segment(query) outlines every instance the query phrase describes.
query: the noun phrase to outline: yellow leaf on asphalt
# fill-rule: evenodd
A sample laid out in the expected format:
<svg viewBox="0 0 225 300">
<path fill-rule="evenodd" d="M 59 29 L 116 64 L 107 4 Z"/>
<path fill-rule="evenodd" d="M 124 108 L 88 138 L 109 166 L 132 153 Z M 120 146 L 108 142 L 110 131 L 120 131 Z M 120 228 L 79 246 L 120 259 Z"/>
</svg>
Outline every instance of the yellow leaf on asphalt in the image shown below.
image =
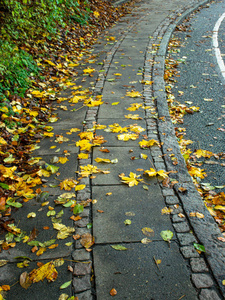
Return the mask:
<svg viewBox="0 0 225 300">
<path fill-rule="evenodd" d="M 57 164 L 58 163 L 64 164 L 68 161 L 69 161 L 67 157 L 59 157 L 58 160 Z"/>
<path fill-rule="evenodd" d="M 149 237 L 153 237 L 154 235 L 154 230 L 148 227 L 146 227 L 142 228 L 142 230 L 143 234 Z"/>
<path fill-rule="evenodd" d="M 173 210 L 173 209 L 166 207 L 164 207 L 161 211 L 162 214 L 166 214 L 169 215 Z"/>
<path fill-rule="evenodd" d="M 85 184 L 79 184 L 81 185 L 77 185 L 75 188 L 75 191 L 79 191 L 84 189 L 86 186 Z"/>
<path fill-rule="evenodd" d="M 60 223 L 53 223 L 53 228 L 57 230 L 58 230 L 57 237 L 57 239 L 65 239 L 69 236 L 71 236 L 74 231 L 75 233 L 75 228 L 69 227 L 66 226 Z"/>
<path fill-rule="evenodd" d="M 127 114 L 129 115 L 125 115 L 124 114 L 125 118 L 136 120 L 141 120 L 142 118 L 138 116 L 140 115 L 136 114 L 131 115 L 133 114 Z"/>
<path fill-rule="evenodd" d="M 147 159 L 148 157 L 148 155 L 144 154 L 141 153 L 140 156 L 142 159 Z"/>
<path fill-rule="evenodd" d="M 126 96 L 128 96 L 133 98 L 140 97 L 143 95 L 137 91 L 130 91 L 132 92 L 128 92 L 127 91 Z"/>
<path fill-rule="evenodd" d="M 51 173 L 44 169 L 40 169 L 37 173 L 37 175 L 41 177 L 42 176 L 46 177 L 50 177 Z"/>
<path fill-rule="evenodd" d="M 129 111 L 135 111 L 139 109 L 141 107 L 142 107 L 144 106 L 140 103 L 134 103 L 132 104 L 131 104 L 129 108 L 126 109 Z"/>
<path fill-rule="evenodd" d="M 74 179 L 65 179 L 64 181 L 60 182 L 60 187 L 61 191 L 63 189 L 69 191 L 76 186 L 78 182 Z"/>
<path fill-rule="evenodd" d="M 166 172 L 162 170 L 158 171 L 154 170 L 156 169 L 150 168 L 150 170 L 146 170 L 145 169 L 144 174 L 146 174 L 150 177 L 152 177 L 159 176 L 165 178 L 169 176 L 165 173 Z"/>
<path fill-rule="evenodd" d="M 96 162 L 101 163 L 111 163 L 111 160 L 110 159 L 106 159 L 97 157 L 95 160 Z"/>
<path fill-rule="evenodd" d="M 46 250 L 46 247 L 41 247 L 36 253 L 37 256 L 39 256 L 43 254 Z"/>
<path fill-rule="evenodd" d="M 137 134 L 124 133 L 124 134 L 117 135 L 119 141 L 120 140 L 126 141 L 131 140 L 135 140 L 139 138 L 139 135 Z"/>
<path fill-rule="evenodd" d="M 148 141 L 147 140 L 143 140 L 139 142 L 140 147 L 143 148 L 148 148 L 154 145 L 159 145 L 159 142 L 153 139 L 152 139 Z"/>
<path fill-rule="evenodd" d="M 121 102 L 114 102 L 110 105 L 115 106 L 113 105 L 117 105 Z"/>
<path fill-rule="evenodd" d="M 139 182 L 143 181 L 143 179 L 139 179 L 137 178 L 141 176 L 139 175 L 134 174 L 136 173 L 130 172 L 129 177 L 119 175 L 119 176 L 122 180 L 121 181 L 126 184 L 128 184 L 129 187 L 133 187 L 134 185 L 138 185 L 139 183 Z"/>
<path fill-rule="evenodd" d="M 93 68 L 86 68 L 88 69 L 84 69 L 83 72 L 85 74 L 90 74 L 94 72 L 96 70 Z"/>
<path fill-rule="evenodd" d="M 89 151 L 91 151 L 89 150 L 93 147 L 93 143 L 92 145 L 89 140 L 83 139 L 85 140 L 78 140 L 80 141 L 76 142 L 76 145 L 78 148 L 79 146 L 81 151 L 86 151 L 84 150 Z"/>
<path fill-rule="evenodd" d="M 89 155 L 90 154 L 84 153 L 79 153 L 78 155 L 78 159 L 88 159 Z"/>
<path fill-rule="evenodd" d="M 35 218 L 36 217 L 36 213 L 32 212 L 28 214 L 27 217 L 28 218 Z"/>
<path fill-rule="evenodd" d="M 143 238 L 141 241 L 141 243 L 146 244 L 151 243 L 149 242 L 153 242 L 151 240 L 147 238 Z"/>
<path fill-rule="evenodd" d="M 58 275 L 58 273 L 52 261 L 41 266 L 40 268 L 32 270 L 29 274 L 29 279 L 34 283 L 41 281 L 42 281 L 46 278 L 49 282 L 51 282 L 55 281 Z"/>
</svg>

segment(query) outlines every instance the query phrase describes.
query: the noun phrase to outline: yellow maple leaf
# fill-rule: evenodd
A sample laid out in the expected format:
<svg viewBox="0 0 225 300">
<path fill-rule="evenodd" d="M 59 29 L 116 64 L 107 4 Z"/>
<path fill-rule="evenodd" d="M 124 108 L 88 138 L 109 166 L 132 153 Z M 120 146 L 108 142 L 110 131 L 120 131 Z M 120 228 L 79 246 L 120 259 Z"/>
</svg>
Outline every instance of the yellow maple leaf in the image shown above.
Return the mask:
<svg viewBox="0 0 225 300">
<path fill-rule="evenodd" d="M 41 170 L 37 171 L 37 175 L 41 177 L 43 176 L 46 177 L 50 177 L 51 175 L 51 173 L 44 169 L 39 169 Z"/>
<path fill-rule="evenodd" d="M 90 141 L 93 140 L 94 136 L 93 132 L 82 132 L 77 135 L 80 136 L 81 139 L 86 139 Z"/>
<path fill-rule="evenodd" d="M 84 189 L 86 186 L 85 184 L 79 184 L 81 185 L 77 185 L 75 188 L 75 191 L 79 191 Z"/>
<path fill-rule="evenodd" d="M 126 96 L 128 96 L 133 98 L 140 97 L 143 95 L 137 91 L 130 91 L 132 92 L 128 92 L 127 91 Z"/>
<path fill-rule="evenodd" d="M 0 145 L 6 145 L 8 143 L 3 139 L 5 138 L 0 137 Z"/>
<path fill-rule="evenodd" d="M 131 104 L 132 105 L 128 108 L 126 109 L 130 111 L 135 111 L 139 109 L 141 107 L 143 107 L 143 105 L 139 103 L 135 103 Z"/>
<path fill-rule="evenodd" d="M 139 126 L 135 124 L 136 125 L 130 125 L 129 128 L 130 130 L 136 132 L 136 133 L 140 133 L 146 130 L 140 126 Z"/>
<path fill-rule="evenodd" d="M 80 170 L 79 175 L 81 175 L 83 177 L 87 177 L 91 174 L 99 173 L 100 171 L 97 167 L 89 164 L 86 166 L 80 166 L 81 172 Z"/>
<path fill-rule="evenodd" d="M 126 141 L 131 140 L 135 140 L 140 137 L 138 136 L 140 135 L 136 134 L 125 133 L 123 134 L 117 135 L 119 141 L 120 140 Z"/>
<path fill-rule="evenodd" d="M 152 177 L 159 176 L 165 178 L 169 176 L 165 173 L 166 172 L 162 170 L 158 171 L 154 170 L 156 169 L 150 168 L 150 170 L 146 170 L 145 169 L 144 174 L 146 174 L 150 177 Z"/>
<path fill-rule="evenodd" d="M 135 185 L 136 185 L 140 184 L 138 183 L 144 180 L 143 179 L 139 179 L 137 178 L 141 176 L 139 175 L 134 174 L 136 173 L 130 172 L 129 177 L 119 175 L 119 176 L 122 180 L 121 181 L 126 184 L 128 184 L 129 187 L 131 187 Z"/>
<path fill-rule="evenodd" d="M 84 104 L 89 107 L 93 107 L 101 105 L 104 103 L 101 99 L 97 100 L 92 100 L 94 99 L 90 98 L 86 100 L 85 100 Z"/>
<path fill-rule="evenodd" d="M 111 160 L 110 159 L 106 159 L 97 157 L 95 160 L 96 162 L 101 163 L 111 163 Z"/>
<path fill-rule="evenodd" d="M 74 179 L 65 179 L 64 181 L 60 182 L 60 184 L 59 185 L 61 190 L 63 189 L 69 191 L 76 186 L 78 182 Z"/>
<path fill-rule="evenodd" d="M 194 153 L 197 158 L 204 157 L 210 158 L 213 154 L 212 152 L 205 150 L 199 149 L 194 152 Z"/>
<path fill-rule="evenodd" d="M 81 130 L 78 128 L 71 128 L 70 131 L 71 133 L 75 132 L 79 132 Z"/>
<path fill-rule="evenodd" d="M 83 73 L 86 74 L 90 74 L 94 72 L 96 70 L 93 68 L 89 68 L 88 66 L 88 68 L 83 70 Z"/>
<path fill-rule="evenodd" d="M 57 164 L 58 163 L 64 164 L 68 161 L 69 161 L 67 157 L 59 157 L 58 160 Z"/>
<path fill-rule="evenodd" d="M 128 132 L 128 131 L 127 127 L 122 127 L 117 123 L 112 124 L 114 125 L 109 125 L 109 129 L 108 129 L 104 131 L 109 131 L 115 133 L 117 133 Z"/>
<path fill-rule="evenodd" d="M 148 148 L 154 145 L 159 145 L 159 142 L 153 139 L 152 139 L 148 141 L 147 140 L 143 140 L 139 142 L 140 147 L 143 148 Z"/>
<path fill-rule="evenodd" d="M 93 147 L 93 143 L 92 145 L 89 140 L 84 139 L 82 140 L 78 140 L 80 141 L 76 142 L 76 145 L 78 148 L 79 146 L 81 151 L 86 151 L 84 150 L 89 151 L 91 151 L 89 150 Z"/>
<path fill-rule="evenodd" d="M 197 177 L 203 179 L 208 175 L 204 172 L 204 169 L 201 169 L 193 166 L 191 167 L 190 167 L 188 171 L 191 176 L 195 178 Z"/>
<path fill-rule="evenodd" d="M 126 118 L 136 120 L 141 120 L 142 118 L 138 116 L 140 115 L 136 114 L 133 114 L 135 115 L 129 114 L 128 115 L 124 115 L 125 117 Z"/>
<path fill-rule="evenodd" d="M 100 15 L 98 11 L 94 11 L 93 14 L 95 17 L 95 18 L 99 18 Z"/>
<path fill-rule="evenodd" d="M 85 153 L 79 153 L 78 155 L 78 159 L 88 159 L 89 155 Z"/>
<path fill-rule="evenodd" d="M 46 278 L 49 282 L 54 281 L 55 281 L 58 275 L 58 273 L 52 261 L 43 265 L 37 269 L 32 270 L 29 274 L 29 279 L 34 283 L 41 281 L 42 281 Z"/>
</svg>

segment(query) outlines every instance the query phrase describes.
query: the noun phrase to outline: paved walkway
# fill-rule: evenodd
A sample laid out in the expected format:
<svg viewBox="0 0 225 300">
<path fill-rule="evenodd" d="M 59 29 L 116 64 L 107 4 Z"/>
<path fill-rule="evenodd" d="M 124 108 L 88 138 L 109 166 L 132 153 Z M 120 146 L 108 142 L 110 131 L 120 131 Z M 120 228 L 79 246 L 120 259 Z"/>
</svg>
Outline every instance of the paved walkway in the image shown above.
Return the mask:
<svg viewBox="0 0 225 300">
<path fill-rule="evenodd" d="M 111 299 L 116 292 L 115 299 L 168 299 L 172 300 L 185 299 L 223 299 L 224 289 L 222 282 L 225 278 L 224 247 L 217 239 L 220 232 L 197 193 L 187 172 L 178 147 L 168 112 L 163 78 L 164 62 L 168 39 L 185 12 L 191 7 L 202 2 L 194 1 L 190 4 L 183 0 L 167 0 L 139 1 L 131 14 L 126 16 L 98 40 L 87 60 L 85 66 L 81 66 L 75 83 L 88 88 L 92 85 L 95 95 L 102 95 L 103 104 L 98 107 L 83 108 L 78 111 L 71 112 L 71 103 L 62 102 L 69 110 L 58 110 L 59 121 L 54 126 L 54 134 L 66 136 L 66 132 L 75 127 L 85 131 L 92 128 L 95 123 L 108 126 L 117 123 L 122 127 L 129 127 L 130 133 L 134 133 L 134 123 L 144 129 L 136 140 L 118 140 L 117 134 L 97 127 L 96 135 L 102 135 L 107 142 L 103 146 L 110 152 L 100 152 L 100 146 L 96 146 L 88 159 L 77 161 L 79 149 L 73 145 L 80 139 L 75 132 L 69 137 L 69 141 L 59 144 L 57 155 L 69 152 L 69 162 L 60 168 L 59 178 L 50 178 L 46 184 L 50 203 L 54 206 L 54 199 L 63 192 L 57 186 L 59 180 L 75 177 L 75 172 L 83 165 L 92 164 L 103 170 L 110 171 L 110 174 L 97 174 L 91 178 L 81 178 L 79 182 L 87 187 L 77 193 L 77 203 L 85 204 L 84 211 L 80 213 L 81 219 L 75 222 L 76 234 L 82 235 L 88 233 L 94 234 L 95 244 L 91 252 L 86 251 L 78 239 L 75 244 L 65 246 L 65 240 L 57 240 L 59 246 L 37 258 L 35 254 L 28 255 L 33 261 L 30 266 L 35 268 L 35 261 L 55 259 L 61 257 L 72 260 L 71 264 L 74 269 L 73 275 L 67 271 L 67 263 L 59 268 L 59 278 L 54 283 L 33 285 L 26 291 L 18 285 L 11 289 L 8 299 L 58 299 L 61 293 L 72 295 L 74 290 L 79 300 L 88 300 L 95 299 L 102 300 Z M 40 203 L 46 198 L 27 202 L 22 212 L 18 211 L 16 216 L 27 231 L 32 231 L 35 225 L 40 231 L 38 240 L 43 241 L 50 240 L 55 234 L 54 228 L 47 232 L 40 229 L 44 226 L 51 226 L 50 217 L 46 223 L 46 210 L 40 211 Z M 123 184 L 118 174 L 124 173 L 126 177 L 132 172 L 140 175 L 151 168 L 156 170 L 175 171 L 170 173 L 170 178 L 180 182 L 172 188 L 163 185 L 160 179 L 144 177 L 145 182 L 133 187 Z M 12 264 L 4 265 L 5 271 L 0 278 L 4 281 L 18 277 L 22 270 L 15 268 L 16 256 L 27 256 L 25 245 L 6 254 L 0 253 L 0 259 L 8 258 Z M 55 143 L 55 138 L 42 141 L 37 154 L 49 163 L 56 154 L 55 149 L 50 149 Z M 148 149 L 141 149 L 138 143 L 147 137 L 156 141 L 163 146 L 154 145 Z M 27 213 L 31 211 L 38 212 L 40 217 L 29 222 L 25 221 L 23 215 L 27 208 Z M 174 234 L 170 244 L 164 241 L 159 233 L 168 229 Z M 206 255 L 198 254 L 193 245 L 194 241 L 206 246 Z M 73 225 L 69 218 L 72 212 L 68 209 L 61 218 L 65 226 Z M 83 75 L 83 68 L 88 66 L 96 69 L 91 78 Z M 189 212 L 198 211 L 205 215 L 205 219 L 189 218 Z M 73 278 L 73 285 L 63 291 L 59 291 L 59 286 Z M 94 160 L 98 157 L 119 162 L 105 165 Z M 124 118 L 127 114 L 140 115 L 138 120 Z M 165 206 L 171 210 L 171 214 L 161 214 Z M 140 97 L 133 97 L 127 92 L 140 92 Z M 174 165 L 170 154 L 174 154 L 179 164 Z M 62 93 L 63 98 L 71 95 L 71 89 Z M 182 186 L 188 190 L 183 195 L 178 189 Z M 133 105 L 140 108 L 135 111 L 126 110 Z M 127 250 L 115 250 L 119 246 L 123 246 Z M 60 212 L 61 208 L 56 207 L 56 213 Z M 88 223 L 93 223 L 93 228 L 89 228 Z M 143 154 L 149 156 L 145 160 Z M 92 203 L 86 199 L 92 199 Z M 92 59 L 96 60 L 93 65 Z"/>
</svg>

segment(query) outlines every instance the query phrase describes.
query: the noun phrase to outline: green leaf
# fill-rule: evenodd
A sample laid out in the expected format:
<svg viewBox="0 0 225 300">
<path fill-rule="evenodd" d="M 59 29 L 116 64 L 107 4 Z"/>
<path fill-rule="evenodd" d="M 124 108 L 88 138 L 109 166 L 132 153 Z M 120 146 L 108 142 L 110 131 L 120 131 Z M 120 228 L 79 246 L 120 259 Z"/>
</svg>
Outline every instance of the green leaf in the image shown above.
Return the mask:
<svg viewBox="0 0 225 300">
<path fill-rule="evenodd" d="M 93 224 L 92 223 L 88 223 L 87 225 L 87 229 L 91 229 L 93 226 Z"/>
<path fill-rule="evenodd" d="M 73 211 L 73 215 L 74 213 L 75 215 L 80 213 L 83 212 L 84 207 L 83 206 L 83 205 L 78 204 L 74 207 Z"/>
<path fill-rule="evenodd" d="M 48 218 L 50 216 L 54 216 L 56 213 L 53 209 L 52 211 L 48 211 L 47 214 Z"/>
<path fill-rule="evenodd" d="M 66 203 L 62 205 L 65 207 L 69 207 L 74 204 L 75 200 L 71 200 Z"/>
<path fill-rule="evenodd" d="M 171 240 L 173 236 L 173 232 L 169 230 L 164 230 L 166 231 L 161 231 L 160 235 L 163 239 L 165 241 L 170 242 L 170 240 Z"/>
<path fill-rule="evenodd" d="M 193 244 L 195 249 L 201 251 L 202 252 L 206 252 L 205 249 L 205 247 L 204 246 L 200 244 L 195 243 Z"/>
<path fill-rule="evenodd" d="M 143 189 L 148 190 L 149 190 L 148 186 L 147 185 L 143 185 Z"/>
<path fill-rule="evenodd" d="M 52 239 L 52 240 L 47 241 L 43 243 L 45 247 L 47 247 L 55 243 L 56 239 Z"/>
<path fill-rule="evenodd" d="M 71 285 L 72 280 L 67 282 L 66 282 L 60 286 L 60 289 L 64 289 Z"/>
<path fill-rule="evenodd" d="M 112 248 L 116 250 L 122 251 L 127 250 L 127 248 L 121 245 L 111 245 Z"/>
<path fill-rule="evenodd" d="M 31 241 L 27 243 L 29 246 L 39 246 L 40 242 L 38 241 Z"/>
<path fill-rule="evenodd" d="M 59 170 L 59 167 L 52 165 L 47 164 L 46 170 L 50 171 L 53 175 L 54 174 Z"/>
<path fill-rule="evenodd" d="M 23 206 L 22 204 L 18 202 L 14 202 L 14 200 L 10 199 L 6 201 L 7 204 L 14 207 L 19 208 Z"/>
<path fill-rule="evenodd" d="M 0 183 L 0 187 L 1 187 L 8 190 L 9 189 L 9 185 L 8 185 L 4 183 Z"/>
</svg>

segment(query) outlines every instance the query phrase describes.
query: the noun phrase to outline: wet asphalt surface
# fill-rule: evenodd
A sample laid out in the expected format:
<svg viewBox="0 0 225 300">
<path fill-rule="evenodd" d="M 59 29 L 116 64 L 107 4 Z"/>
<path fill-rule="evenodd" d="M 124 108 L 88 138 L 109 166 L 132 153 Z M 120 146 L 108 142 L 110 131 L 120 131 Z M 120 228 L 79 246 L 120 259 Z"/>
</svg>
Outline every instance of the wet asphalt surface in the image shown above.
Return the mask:
<svg viewBox="0 0 225 300">
<path fill-rule="evenodd" d="M 192 115 L 188 114 L 184 116 L 184 124 L 178 124 L 178 127 L 186 127 L 186 132 L 185 139 L 189 139 L 194 142 L 189 146 L 192 151 L 199 149 L 207 150 L 217 154 L 224 151 L 225 125 L 225 82 L 218 66 L 213 47 L 212 35 L 214 26 L 218 19 L 225 12 L 225 0 L 218 3 L 213 3 L 205 6 L 196 13 L 191 15 L 187 22 L 183 23 L 185 26 L 185 31 L 175 31 L 174 37 L 181 39 L 181 43 L 180 52 L 172 55 L 174 59 L 184 59 L 185 63 L 179 64 L 178 71 L 179 76 L 175 78 L 177 80 L 172 91 L 179 102 L 188 106 L 195 106 L 200 107 L 200 112 L 197 112 Z M 225 163 L 224 159 L 217 160 L 213 156 L 209 160 L 217 164 L 204 164 L 200 167 L 206 169 L 207 177 L 201 182 L 209 183 L 213 186 L 221 186 L 225 184 L 225 167 L 220 165 Z M 220 26 L 218 38 L 221 53 L 225 55 L 225 19 Z M 221 189 L 216 189 L 217 192 L 225 191 L 225 187 Z M 199 161 L 205 160 L 200 158 Z M 180 92 L 183 92 L 182 96 Z"/>
</svg>

